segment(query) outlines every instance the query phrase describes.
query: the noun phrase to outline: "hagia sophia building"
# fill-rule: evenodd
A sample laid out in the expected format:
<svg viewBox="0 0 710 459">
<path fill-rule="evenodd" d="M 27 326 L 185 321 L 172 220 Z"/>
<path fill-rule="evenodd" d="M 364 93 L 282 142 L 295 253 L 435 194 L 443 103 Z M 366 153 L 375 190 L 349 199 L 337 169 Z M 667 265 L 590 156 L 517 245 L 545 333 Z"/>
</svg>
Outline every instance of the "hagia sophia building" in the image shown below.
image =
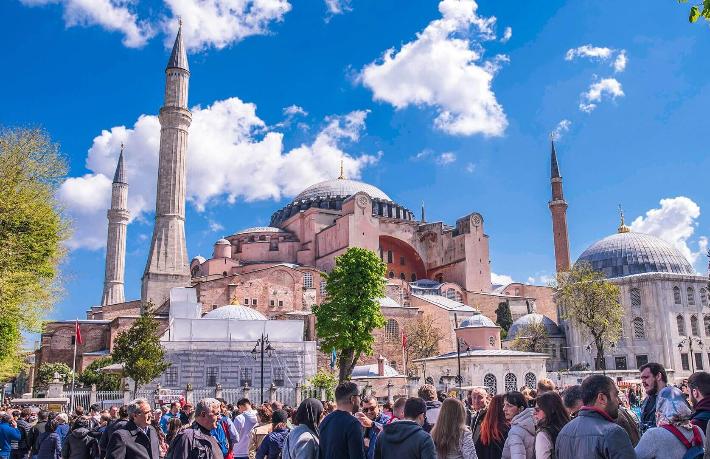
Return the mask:
<svg viewBox="0 0 710 459">
<path fill-rule="evenodd" d="M 388 266 L 387 296 L 379 300 L 388 325 L 375 332 L 375 355 L 364 358 L 363 364 L 374 364 L 382 354 L 391 370 L 403 371 L 401 334 L 408 321 L 425 317 L 444 333 L 438 349 L 441 356 L 456 350 L 456 337 L 477 328 L 496 332 L 478 345 L 481 351 L 503 353 L 495 311 L 501 303 L 508 303 L 515 321 L 507 340 L 531 320 L 542 320 L 551 338 L 546 370 L 555 371 L 591 361 L 591 353 L 584 350 L 589 339 L 559 317 L 551 287 L 522 284 L 496 285 L 491 284 L 489 242 L 484 216 L 474 211 L 450 224 L 426 221 L 423 208 L 419 216 L 373 185 L 341 176 L 309 186 L 271 216 L 270 226 L 243 229 L 216 241 L 211 258 L 197 256 L 189 260 L 184 230 L 188 132 L 192 117 L 188 107 L 189 64 L 179 30 L 166 69 L 165 101 L 159 116 L 161 126 L 155 221 L 151 246 L 142 280 L 141 299 L 124 300 L 128 186 L 122 150 L 114 178 L 107 238 L 105 281 L 101 305 L 90 308 L 81 324 L 84 343 L 77 348 L 77 372 L 99 358 L 110 354 L 117 334 L 129 327 L 141 313 L 142 305 L 150 300 L 165 330 L 169 330 L 171 288 L 193 288 L 202 314 L 237 320 L 245 317 L 302 322 L 303 342 L 316 342 L 313 306 L 324 300 L 325 274 L 335 266 L 336 258 L 352 246 L 374 250 Z M 702 315 L 708 308 L 707 279 L 696 274 L 689 262 L 669 244 L 654 237 L 631 232 L 622 224 L 619 232 L 593 245 L 580 256 L 622 285 L 622 303 L 627 311 L 622 341 L 609 356 L 606 368 L 633 369 L 647 360 L 657 360 L 681 374 L 691 360 L 698 369 L 710 365 L 710 355 L 690 356 L 675 351 L 686 331 L 710 333 L 710 315 Z M 570 259 L 565 200 L 554 143 L 551 150 L 552 225 L 557 272 L 569 269 Z M 45 362 L 63 361 L 72 367 L 74 321 L 56 321 L 47 323 L 35 356 L 35 369 Z M 327 362 L 325 349 L 318 361 Z M 686 315 L 691 327 L 685 327 Z"/>
</svg>

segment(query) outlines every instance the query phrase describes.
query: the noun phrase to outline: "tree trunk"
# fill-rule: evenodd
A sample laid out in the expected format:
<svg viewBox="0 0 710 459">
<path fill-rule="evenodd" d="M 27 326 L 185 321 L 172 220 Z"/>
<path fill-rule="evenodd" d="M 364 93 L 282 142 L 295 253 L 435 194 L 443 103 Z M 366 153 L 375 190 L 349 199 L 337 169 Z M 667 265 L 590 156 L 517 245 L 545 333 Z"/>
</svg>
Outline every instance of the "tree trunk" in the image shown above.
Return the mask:
<svg viewBox="0 0 710 459">
<path fill-rule="evenodd" d="M 350 349 L 345 349 L 341 351 L 338 364 L 339 368 L 339 382 L 343 382 L 349 378 L 352 372 L 353 362 L 354 350 Z"/>
<path fill-rule="evenodd" d="M 595 338 L 595 342 L 597 350 L 597 355 L 596 357 L 598 365 L 598 370 L 606 370 L 606 364 L 604 356 L 604 345 L 603 340 L 599 337 L 600 338 Z"/>
</svg>

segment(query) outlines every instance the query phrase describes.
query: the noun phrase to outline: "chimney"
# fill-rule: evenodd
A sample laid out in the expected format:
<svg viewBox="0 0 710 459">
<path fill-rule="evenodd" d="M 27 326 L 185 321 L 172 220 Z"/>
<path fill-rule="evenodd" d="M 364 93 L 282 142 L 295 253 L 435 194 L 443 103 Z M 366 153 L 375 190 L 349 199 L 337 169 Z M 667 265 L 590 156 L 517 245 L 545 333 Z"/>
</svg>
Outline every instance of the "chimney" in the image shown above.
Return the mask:
<svg viewBox="0 0 710 459">
<path fill-rule="evenodd" d="M 379 355 L 377 360 L 378 376 L 385 376 L 385 368 L 384 370 L 385 364 L 385 358 L 381 355 Z"/>
</svg>

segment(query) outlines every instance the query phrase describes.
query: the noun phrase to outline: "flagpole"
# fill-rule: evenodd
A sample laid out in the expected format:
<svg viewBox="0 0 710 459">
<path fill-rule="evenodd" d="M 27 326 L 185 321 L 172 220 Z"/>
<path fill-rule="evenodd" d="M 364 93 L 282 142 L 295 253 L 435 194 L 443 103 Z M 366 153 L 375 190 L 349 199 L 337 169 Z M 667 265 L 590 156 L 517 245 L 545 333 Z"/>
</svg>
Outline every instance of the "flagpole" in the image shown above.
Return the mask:
<svg viewBox="0 0 710 459">
<path fill-rule="evenodd" d="M 72 378 L 70 398 L 70 413 L 74 408 L 75 375 L 76 365 L 76 361 L 78 334 L 77 335 L 78 323 L 78 319 L 75 319 L 75 333 L 74 340 L 73 359 L 72 374 Z"/>
</svg>

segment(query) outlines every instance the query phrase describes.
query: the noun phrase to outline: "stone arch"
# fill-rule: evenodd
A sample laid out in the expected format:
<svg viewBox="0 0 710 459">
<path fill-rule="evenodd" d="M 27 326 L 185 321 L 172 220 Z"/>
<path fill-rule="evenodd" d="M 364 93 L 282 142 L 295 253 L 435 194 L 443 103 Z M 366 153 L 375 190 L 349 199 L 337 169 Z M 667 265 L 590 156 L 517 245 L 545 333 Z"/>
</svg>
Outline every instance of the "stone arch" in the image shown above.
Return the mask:
<svg viewBox="0 0 710 459">
<path fill-rule="evenodd" d="M 497 392 L 497 379 L 494 374 L 489 373 L 484 376 L 483 380 L 483 384 L 486 389 L 489 393 L 491 395 L 495 395 Z"/>
<path fill-rule="evenodd" d="M 422 258 L 414 247 L 402 240 L 388 235 L 381 235 L 379 238 L 380 255 L 383 262 L 387 263 L 387 272 L 391 271 L 395 273 L 404 274 L 405 279 L 411 278 L 413 273 L 417 279 L 422 279 L 426 277 L 426 269 Z M 392 254 L 391 259 L 388 253 Z"/>
</svg>

